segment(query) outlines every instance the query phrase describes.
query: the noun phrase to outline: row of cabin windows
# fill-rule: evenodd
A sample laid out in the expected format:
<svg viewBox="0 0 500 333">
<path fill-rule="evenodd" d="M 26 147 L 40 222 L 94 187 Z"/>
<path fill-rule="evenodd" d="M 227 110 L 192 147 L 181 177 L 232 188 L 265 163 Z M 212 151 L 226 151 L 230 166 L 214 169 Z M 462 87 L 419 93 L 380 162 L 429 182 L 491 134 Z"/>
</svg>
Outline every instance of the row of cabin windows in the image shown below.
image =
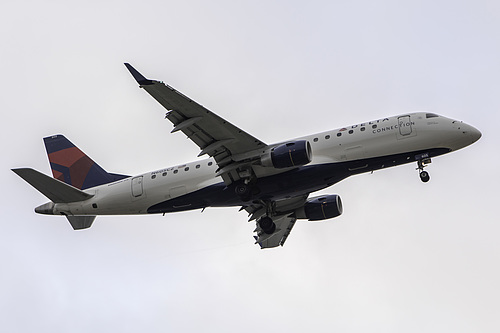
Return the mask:
<svg viewBox="0 0 500 333">
<path fill-rule="evenodd" d="M 172 171 L 174 172 L 172 173 L 177 174 L 179 171 L 179 169 L 176 169 Z M 151 175 L 151 179 L 155 179 L 157 175 L 156 174 L 152 174 L 154 175 Z M 198 169 L 202 166 L 199 164 L 198 164 L 194 167 L 197 169 Z M 189 171 L 190 168 L 185 166 L 184 171 Z M 213 164 L 213 162 L 208 162 L 208 166 L 212 166 Z M 163 176 L 167 176 L 167 172 L 163 172 L 162 175 Z"/>
<path fill-rule="evenodd" d="M 342 132 L 339 132 L 335 135 L 338 137 L 342 136 Z M 366 129 L 366 127 L 360 127 L 360 131 L 365 131 Z M 327 139 L 327 140 L 331 138 L 331 136 L 326 134 L 325 139 Z M 354 133 L 354 129 L 353 131 L 352 129 L 348 131 L 349 134 L 353 134 Z M 375 124 L 371 126 L 373 129 L 377 128 L 377 125 Z M 313 141 L 316 142 L 320 139 L 317 138 L 314 138 Z"/>
</svg>

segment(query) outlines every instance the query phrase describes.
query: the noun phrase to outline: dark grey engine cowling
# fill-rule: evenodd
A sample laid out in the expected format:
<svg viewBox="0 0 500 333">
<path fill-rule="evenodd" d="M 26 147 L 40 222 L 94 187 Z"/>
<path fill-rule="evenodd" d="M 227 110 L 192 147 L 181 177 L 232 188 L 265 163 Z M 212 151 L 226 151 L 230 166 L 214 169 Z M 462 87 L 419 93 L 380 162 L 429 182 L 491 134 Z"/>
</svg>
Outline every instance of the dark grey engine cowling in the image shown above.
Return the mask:
<svg viewBox="0 0 500 333">
<path fill-rule="evenodd" d="M 305 140 L 300 140 L 279 145 L 273 148 L 263 156 L 261 158 L 262 165 L 277 168 L 277 169 L 306 165 L 312 161 L 312 151 L 310 143 Z"/>
<path fill-rule="evenodd" d="M 339 195 L 327 195 L 315 198 L 309 199 L 304 206 L 296 211 L 296 217 L 299 219 L 307 219 L 310 221 L 316 221 L 328 219 L 337 217 L 341 215 L 343 211 L 342 201 Z"/>
</svg>

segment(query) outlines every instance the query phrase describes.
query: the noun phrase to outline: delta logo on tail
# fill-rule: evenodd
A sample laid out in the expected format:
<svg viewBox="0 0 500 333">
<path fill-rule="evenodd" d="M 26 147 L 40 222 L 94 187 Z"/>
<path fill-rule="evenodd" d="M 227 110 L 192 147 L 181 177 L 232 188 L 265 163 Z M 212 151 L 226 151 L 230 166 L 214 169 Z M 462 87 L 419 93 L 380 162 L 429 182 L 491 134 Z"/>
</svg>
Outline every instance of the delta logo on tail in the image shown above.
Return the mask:
<svg viewBox="0 0 500 333">
<path fill-rule="evenodd" d="M 83 190 L 122 179 L 130 176 L 128 176 L 108 173 L 97 164 L 66 138 L 62 135 L 56 135 L 44 138 L 45 145 L 52 172 L 54 178 L 73 186 L 79 189 Z"/>
</svg>

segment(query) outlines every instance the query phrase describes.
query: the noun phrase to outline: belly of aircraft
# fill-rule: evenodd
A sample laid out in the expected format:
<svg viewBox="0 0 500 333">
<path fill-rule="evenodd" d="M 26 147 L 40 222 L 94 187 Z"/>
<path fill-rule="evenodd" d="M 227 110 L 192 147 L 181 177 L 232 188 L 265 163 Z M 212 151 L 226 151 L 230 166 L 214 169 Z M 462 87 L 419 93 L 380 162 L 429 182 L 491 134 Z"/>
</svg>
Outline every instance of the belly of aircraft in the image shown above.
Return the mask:
<svg viewBox="0 0 500 333">
<path fill-rule="evenodd" d="M 326 188 L 352 175 L 368 172 L 398 165 L 414 162 L 417 155 L 428 152 L 432 158 L 450 151 L 445 148 L 436 148 L 423 151 L 416 151 L 398 154 L 358 160 L 304 166 L 284 173 L 268 177 L 260 178 L 255 183 L 250 201 L 243 201 L 235 192 L 234 184 L 227 186 L 221 182 L 187 194 L 155 204 L 147 209 L 147 213 L 164 213 L 200 209 L 207 207 L 238 206 L 244 206 L 255 200 L 276 200 L 303 195 Z"/>
</svg>

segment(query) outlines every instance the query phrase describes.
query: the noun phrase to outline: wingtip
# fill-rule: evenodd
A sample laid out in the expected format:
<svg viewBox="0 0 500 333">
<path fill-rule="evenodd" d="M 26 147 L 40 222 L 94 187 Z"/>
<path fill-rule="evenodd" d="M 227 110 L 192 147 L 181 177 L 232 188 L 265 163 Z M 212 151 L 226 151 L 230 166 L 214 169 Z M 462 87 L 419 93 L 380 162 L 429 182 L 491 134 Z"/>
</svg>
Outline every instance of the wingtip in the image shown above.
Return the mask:
<svg viewBox="0 0 500 333">
<path fill-rule="evenodd" d="M 13 168 L 10 170 L 18 175 L 21 175 L 19 174 L 23 172 L 22 171 L 27 169 L 29 168 Z"/>
<path fill-rule="evenodd" d="M 128 63 L 124 63 L 124 64 L 137 82 L 138 83 L 141 85 L 146 85 L 154 83 L 150 80 L 146 78 L 140 73 L 131 65 Z"/>
</svg>

